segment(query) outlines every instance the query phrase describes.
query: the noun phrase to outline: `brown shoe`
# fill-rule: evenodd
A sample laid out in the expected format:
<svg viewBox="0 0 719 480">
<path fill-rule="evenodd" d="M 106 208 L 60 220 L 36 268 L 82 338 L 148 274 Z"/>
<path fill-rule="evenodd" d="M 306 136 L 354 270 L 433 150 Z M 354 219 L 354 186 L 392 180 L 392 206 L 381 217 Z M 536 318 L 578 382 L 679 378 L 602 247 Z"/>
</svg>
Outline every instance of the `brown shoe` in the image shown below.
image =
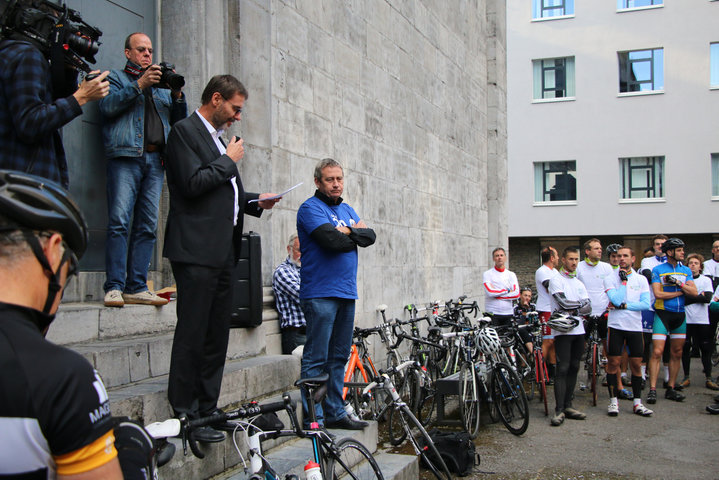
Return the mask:
<svg viewBox="0 0 719 480">
<path fill-rule="evenodd" d="M 168 302 L 168 300 L 158 296 L 148 290 L 149 291 L 134 293 L 136 294 L 122 294 L 125 304 L 138 304 L 160 306 L 166 305 Z"/>
<path fill-rule="evenodd" d="M 680 384 L 681 387 L 684 388 L 689 387 L 691 383 L 689 377 L 684 377 L 684 378 Z"/>
<path fill-rule="evenodd" d="M 707 379 L 706 384 L 706 388 L 707 388 L 711 390 L 719 390 L 719 385 L 710 379 Z"/>
</svg>

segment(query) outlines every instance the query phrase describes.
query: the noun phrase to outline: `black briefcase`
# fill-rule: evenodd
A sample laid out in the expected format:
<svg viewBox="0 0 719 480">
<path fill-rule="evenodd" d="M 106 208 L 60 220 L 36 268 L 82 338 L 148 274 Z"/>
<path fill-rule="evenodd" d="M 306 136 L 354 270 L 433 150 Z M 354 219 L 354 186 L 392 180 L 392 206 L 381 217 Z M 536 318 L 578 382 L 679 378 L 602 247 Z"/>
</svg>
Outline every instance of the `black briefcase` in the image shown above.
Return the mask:
<svg viewBox="0 0 719 480">
<path fill-rule="evenodd" d="M 261 238 L 259 234 L 251 231 L 242 236 L 241 254 L 233 278 L 233 304 L 230 323 L 231 328 L 251 328 L 262 324 L 263 291 L 261 269 Z"/>
</svg>

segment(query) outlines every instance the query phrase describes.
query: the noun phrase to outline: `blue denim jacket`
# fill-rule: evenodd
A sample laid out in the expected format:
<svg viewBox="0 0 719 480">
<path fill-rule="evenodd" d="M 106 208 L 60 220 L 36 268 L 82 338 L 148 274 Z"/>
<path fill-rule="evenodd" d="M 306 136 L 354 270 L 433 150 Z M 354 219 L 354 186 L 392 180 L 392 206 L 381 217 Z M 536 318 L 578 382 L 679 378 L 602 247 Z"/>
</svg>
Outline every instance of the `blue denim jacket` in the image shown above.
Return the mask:
<svg viewBox="0 0 719 480">
<path fill-rule="evenodd" d="M 99 109 L 103 117 L 103 136 L 106 158 L 127 157 L 138 157 L 143 155 L 144 143 L 144 106 L 145 98 L 137 83 L 137 76 L 132 75 L 123 70 L 112 70 L 107 78 L 110 83 L 110 93 L 98 102 Z M 187 106 L 184 95 L 176 101 L 171 97 L 170 90 L 152 87 L 153 100 L 163 125 L 165 139 L 167 139 L 171 126 L 177 121 L 187 116 Z"/>
</svg>

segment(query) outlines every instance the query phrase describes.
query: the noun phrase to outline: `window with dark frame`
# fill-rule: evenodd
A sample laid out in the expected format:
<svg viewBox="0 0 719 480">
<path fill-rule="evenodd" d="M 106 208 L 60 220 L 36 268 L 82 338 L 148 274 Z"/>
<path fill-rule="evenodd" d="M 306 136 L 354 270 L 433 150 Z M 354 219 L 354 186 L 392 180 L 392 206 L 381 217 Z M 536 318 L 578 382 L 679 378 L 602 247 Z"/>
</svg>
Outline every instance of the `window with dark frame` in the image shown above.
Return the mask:
<svg viewBox="0 0 719 480">
<path fill-rule="evenodd" d="M 621 10 L 624 9 L 631 9 L 652 6 L 663 5 L 663 0 L 617 0 L 617 9 Z"/>
<path fill-rule="evenodd" d="M 647 157 L 620 158 L 621 182 L 621 199 L 639 199 L 664 198 L 664 173 L 663 169 L 664 161 L 664 157 L 660 156 Z"/>
<path fill-rule="evenodd" d="M 574 14 L 574 0 L 533 0 L 533 18 L 548 18 L 572 15 Z"/>
<path fill-rule="evenodd" d="M 663 48 L 658 49 L 642 50 L 618 52 L 619 68 L 619 89 L 620 93 L 663 90 L 664 86 L 663 81 Z"/>
<path fill-rule="evenodd" d="M 576 201 L 576 161 L 554 161 L 552 162 L 541 162 L 535 163 L 535 202 Z"/>
<path fill-rule="evenodd" d="M 557 59 L 542 60 L 542 73 L 541 77 L 542 81 L 542 85 L 541 90 L 542 94 L 542 98 L 558 98 L 566 96 L 566 71 L 564 58 L 555 58 Z"/>
</svg>

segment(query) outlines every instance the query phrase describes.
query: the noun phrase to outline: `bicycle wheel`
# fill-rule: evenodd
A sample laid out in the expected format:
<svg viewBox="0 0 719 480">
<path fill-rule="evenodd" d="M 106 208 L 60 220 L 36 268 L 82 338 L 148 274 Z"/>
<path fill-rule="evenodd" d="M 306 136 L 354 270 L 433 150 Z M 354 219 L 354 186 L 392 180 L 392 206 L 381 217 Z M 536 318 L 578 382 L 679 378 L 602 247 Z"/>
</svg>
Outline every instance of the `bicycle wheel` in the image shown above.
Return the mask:
<svg viewBox="0 0 719 480">
<path fill-rule="evenodd" d="M 546 383 L 548 376 L 548 374 L 541 349 L 537 349 L 534 353 L 535 361 L 535 371 L 539 392 L 544 404 L 545 416 L 548 416 L 549 411 L 548 408 L 548 403 L 546 389 Z"/>
<path fill-rule="evenodd" d="M 599 370 L 598 344 L 594 343 L 592 345 L 590 375 L 590 381 L 592 397 L 592 402 L 593 406 L 597 406 L 597 398 L 598 394 L 597 390 L 597 379 Z"/>
<path fill-rule="evenodd" d="M 460 415 L 464 429 L 466 430 L 472 439 L 476 438 L 479 429 L 480 419 L 480 404 L 477 380 L 473 364 L 469 362 L 465 362 L 461 365 L 459 377 L 460 397 L 459 407 Z"/>
<path fill-rule="evenodd" d="M 367 480 L 377 479 L 378 480 L 384 480 L 383 475 L 375 459 L 366 447 L 362 443 L 352 438 L 346 437 L 337 441 L 334 445 L 333 450 L 329 452 L 325 452 L 325 456 L 329 456 L 327 464 L 328 478 L 335 480 L 344 479 Z"/>
<path fill-rule="evenodd" d="M 529 421 L 529 412 L 527 399 L 519 378 L 511 367 L 502 363 L 497 363 L 492 373 L 492 395 L 500 418 L 502 422 L 510 432 L 516 435 L 521 435 L 526 431 Z"/>
<path fill-rule="evenodd" d="M 402 405 L 396 412 L 409 439 L 412 444 L 416 454 L 420 457 L 420 464 L 426 468 L 439 480 L 450 480 L 452 477 L 445 463 L 428 433 L 412 413 L 406 405 Z"/>
<path fill-rule="evenodd" d="M 436 388 L 434 382 L 428 373 L 424 372 L 420 372 L 420 373 L 422 379 L 419 390 L 419 398 L 415 410 L 418 420 L 425 426 L 429 424 L 432 420 L 436 403 Z"/>
</svg>

